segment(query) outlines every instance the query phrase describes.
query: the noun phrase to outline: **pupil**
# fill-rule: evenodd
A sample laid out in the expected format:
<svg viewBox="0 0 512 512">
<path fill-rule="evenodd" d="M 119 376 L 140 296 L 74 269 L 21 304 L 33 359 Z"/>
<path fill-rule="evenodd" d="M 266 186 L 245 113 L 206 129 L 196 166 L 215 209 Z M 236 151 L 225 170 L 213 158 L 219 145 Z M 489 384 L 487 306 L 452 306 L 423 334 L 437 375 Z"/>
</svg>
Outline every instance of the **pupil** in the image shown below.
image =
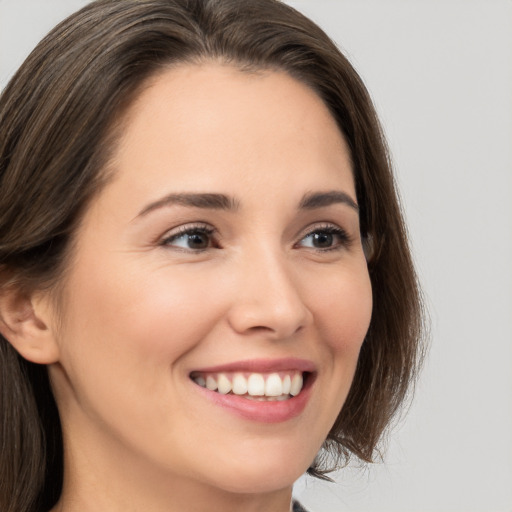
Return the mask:
<svg viewBox="0 0 512 512">
<path fill-rule="evenodd" d="M 321 248 L 328 247 L 332 246 L 333 240 L 333 235 L 329 233 L 322 232 L 320 233 L 315 233 L 314 236 L 314 245 Z"/>
<path fill-rule="evenodd" d="M 199 248 L 199 249 L 208 247 L 208 239 L 206 235 L 201 233 L 197 233 L 189 235 L 189 247 L 194 248 Z"/>
</svg>

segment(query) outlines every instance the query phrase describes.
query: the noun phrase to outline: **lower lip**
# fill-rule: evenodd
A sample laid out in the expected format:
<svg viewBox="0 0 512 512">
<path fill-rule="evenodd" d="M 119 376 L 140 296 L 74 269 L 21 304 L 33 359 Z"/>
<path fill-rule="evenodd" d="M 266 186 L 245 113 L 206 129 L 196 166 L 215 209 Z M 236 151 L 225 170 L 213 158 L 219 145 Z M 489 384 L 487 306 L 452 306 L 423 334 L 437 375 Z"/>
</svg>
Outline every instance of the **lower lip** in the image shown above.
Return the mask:
<svg viewBox="0 0 512 512">
<path fill-rule="evenodd" d="M 310 398 L 314 379 L 312 374 L 309 374 L 304 386 L 298 395 L 282 401 L 260 401 L 248 399 L 232 394 L 223 394 L 204 388 L 193 383 L 197 390 L 216 405 L 228 410 L 238 416 L 251 421 L 265 423 L 278 423 L 287 421 L 300 415 L 305 408 Z"/>
</svg>

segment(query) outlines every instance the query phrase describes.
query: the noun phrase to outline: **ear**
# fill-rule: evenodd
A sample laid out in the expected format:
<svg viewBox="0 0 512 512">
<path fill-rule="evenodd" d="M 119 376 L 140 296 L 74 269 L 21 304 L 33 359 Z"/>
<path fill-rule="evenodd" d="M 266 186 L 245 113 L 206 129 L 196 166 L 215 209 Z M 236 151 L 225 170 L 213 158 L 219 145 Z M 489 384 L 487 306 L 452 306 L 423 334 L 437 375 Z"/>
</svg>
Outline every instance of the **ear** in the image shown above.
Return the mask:
<svg viewBox="0 0 512 512">
<path fill-rule="evenodd" d="M 50 364 L 56 362 L 60 356 L 53 327 L 51 302 L 48 294 L 37 293 L 29 294 L 13 287 L 0 289 L 0 332 L 18 352 L 24 358 L 32 362 L 40 364 Z"/>
</svg>

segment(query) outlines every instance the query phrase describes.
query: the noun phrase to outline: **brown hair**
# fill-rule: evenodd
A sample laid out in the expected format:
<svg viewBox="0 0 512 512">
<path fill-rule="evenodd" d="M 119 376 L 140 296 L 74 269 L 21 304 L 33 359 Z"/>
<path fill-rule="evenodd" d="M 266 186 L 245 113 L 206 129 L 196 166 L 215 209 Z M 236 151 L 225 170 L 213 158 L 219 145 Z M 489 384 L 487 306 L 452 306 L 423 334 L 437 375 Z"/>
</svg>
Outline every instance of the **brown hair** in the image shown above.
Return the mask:
<svg viewBox="0 0 512 512">
<path fill-rule="evenodd" d="M 422 307 L 385 143 L 370 97 L 353 67 L 320 28 L 292 8 L 276 0 L 100 0 L 92 3 L 57 26 L 34 50 L 0 96 L 0 289 L 11 286 L 33 289 L 59 282 L 76 225 L 90 198 L 101 189 L 110 152 L 115 147 L 116 123 L 150 77 L 164 68 L 184 62 L 198 62 L 215 59 L 248 69 L 281 69 L 312 88 L 322 98 L 336 120 L 350 148 L 360 212 L 361 233 L 369 255 L 368 265 L 373 289 L 374 307 L 370 327 L 361 351 L 354 381 L 344 406 L 326 440 L 325 449 L 308 472 L 320 477 L 333 468 L 326 466 L 328 459 L 338 465 L 347 461 L 351 453 L 365 461 L 373 460 L 379 439 L 408 394 L 422 358 Z M 32 511 L 51 508 L 60 495 L 62 481 L 62 444 L 59 418 L 45 367 L 27 362 L 0 335 L 0 509 L 6 512 Z"/>
</svg>

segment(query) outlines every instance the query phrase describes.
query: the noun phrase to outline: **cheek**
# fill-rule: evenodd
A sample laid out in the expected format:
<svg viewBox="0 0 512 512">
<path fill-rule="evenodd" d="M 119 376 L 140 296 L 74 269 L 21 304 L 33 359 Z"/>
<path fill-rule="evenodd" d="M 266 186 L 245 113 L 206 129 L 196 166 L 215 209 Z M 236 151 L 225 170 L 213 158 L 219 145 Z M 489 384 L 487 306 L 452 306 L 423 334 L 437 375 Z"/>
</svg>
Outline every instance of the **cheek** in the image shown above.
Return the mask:
<svg viewBox="0 0 512 512">
<path fill-rule="evenodd" d="M 219 316 L 218 301 L 210 294 L 184 277 L 174 276 L 171 280 L 168 271 L 148 272 L 143 275 L 127 265 L 122 272 L 110 264 L 108 272 L 93 274 L 77 270 L 68 289 L 71 293 L 63 315 L 66 321 L 61 334 L 61 367 L 54 379 L 59 406 L 69 411 L 68 418 L 87 418 L 100 425 L 108 424 L 118 437 L 136 443 L 138 438 L 151 439 L 156 437 L 151 425 L 158 424 L 171 435 L 173 427 L 168 411 L 182 408 L 177 386 L 182 386 L 184 371 L 180 363 L 208 334 Z M 153 418 L 154 422 L 147 422 L 148 417 Z M 122 417 L 126 425 L 119 422 Z"/>
<path fill-rule="evenodd" d="M 336 272 L 330 271 L 329 279 L 324 276 L 317 276 L 315 285 L 309 288 L 310 303 L 315 320 L 318 337 L 314 345 L 321 370 L 318 377 L 318 384 L 321 389 L 321 400 L 317 408 L 313 410 L 311 420 L 311 431 L 316 430 L 318 439 L 322 442 L 332 427 L 342 408 L 350 390 L 357 365 L 360 350 L 368 329 L 372 313 L 372 289 L 365 261 L 361 263 L 355 262 L 345 267 L 341 266 Z"/>
<path fill-rule="evenodd" d="M 116 367 L 122 360 L 138 358 L 141 363 L 151 362 L 160 366 L 171 364 L 196 345 L 205 337 L 220 314 L 220 305 L 217 297 L 211 295 L 204 282 L 191 282 L 186 273 L 159 271 L 141 273 L 125 265 L 125 273 L 118 270 L 96 276 L 76 274 L 75 283 L 69 288 L 81 291 L 70 301 L 66 317 L 72 319 L 74 323 L 69 325 L 67 340 L 81 338 L 89 349 L 83 357 L 93 356 L 113 359 Z M 81 352 L 85 349 L 83 345 L 75 348 Z"/>
<path fill-rule="evenodd" d="M 343 356 L 347 358 L 347 362 L 354 365 L 367 332 L 370 323 L 372 312 L 372 291 L 370 279 L 365 265 L 355 269 L 345 269 L 338 277 L 332 276 L 323 289 L 311 290 L 312 302 L 318 327 L 321 331 L 321 336 L 328 346 L 332 356 Z"/>
<path fill-rule="evenodd" d="M 115 312 L 111 323 L 118 323 L 114 327 L 113 337 L 117 333 L 124 333 L 129 343 L 138 351 L 159 360 L 165 354 L 167 362 L 177 357 L 194 344 L 193 333 L 198 330 L 197 318 L 192 308 L 197 296 L 193 289 L 184 290 L 176 283 L 167 286 L 162 282 L 152 284 L 146 282 L 136 293 L 126 294 L 120 302 L 120 308 L 125 321 L 119 323 Z"/>
</svg>

